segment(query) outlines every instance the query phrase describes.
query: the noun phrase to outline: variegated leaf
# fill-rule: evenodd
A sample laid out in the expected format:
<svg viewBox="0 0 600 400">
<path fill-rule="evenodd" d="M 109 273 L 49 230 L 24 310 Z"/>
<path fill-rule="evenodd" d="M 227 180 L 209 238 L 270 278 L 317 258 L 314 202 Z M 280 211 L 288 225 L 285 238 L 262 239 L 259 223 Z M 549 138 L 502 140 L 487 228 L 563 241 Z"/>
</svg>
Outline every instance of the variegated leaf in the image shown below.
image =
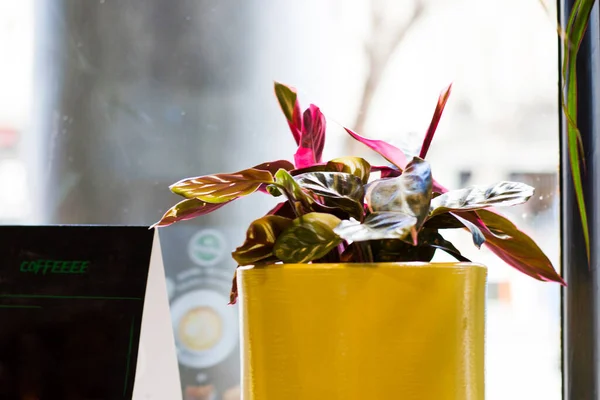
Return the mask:
<svg viewBox="0 0 600 400">
<path fill-rule="evenodd" d="M 341 243 L 341 239 L 333 232 L 333 228 L 337 226 L 340 222 L 338 218 L 330 214 L 318 213 L 314 212 L 302 216 L 294 220 L 293 224 L 282 233 L 278 238 L 275 244 L 274 251 L 275 256 L 284 262 L 291 263 L 306 263 L 323 257 Z"/>
<path fill-rule="evenodd" d="M 353 174 L 338 172 L 310 172 L 295 177 L 296 181 L 302 189 L 312 195 L 314 199 L 326 206 L 341 209 L 347 212 L 353 217 L 362 220 L 364 212 L 363 204 L 364 196 L 364 188 L 361 179 Z"/>
<path fill-rule="evenodd" d="M 432 194 L 432 178 L 430 166 L 427 162 L 415 156 L 400 177 L 377 180 L 371 183 L 367 187 L 365 197 L 366 202 L 370 210 L 374 212 L 398 212 L 415 217 L 417 220 L 417 228 L 423 223 L 429 211 Z"/>
<path fill-rule="evenodd" d="M 368 182 L 370 174 L 371 166 L 365 159 L 358 157 L 341 157 L 330 160 L 327 164 L 327 170 L 334 172 L 342 172 L 351 174 L 359 177 L 364 185 Z"/>
<path fill-rule="evenodd" d="M 534 188 L 528 185 L 517 182 L 501 182 L 490 186 L 474 186 L 462 189 L 449 191 L 431 200 L 429 216 L 433 216 L 452 211 L 461 211 L 474 210 L 494 206 L 512 206 L 524 203 L 534 194 Z"/>
<path fill-rule="evenodd" d="M 273 183 L 273 175 L 268 171 L 252 168 L 229 174 L 219 174 L 203 176 L 181 180 L 170 187 L 173 192 L 187 198 L 195 198 L 210 203 L 224 203 L 255 192 L 262 184 L 266 184 Z"/>
<path fill-rule="evenodd" d="M 346 220 L 342 221 L 334 230 L 335 233 L 348 242 L 357 242 L 382 239 L 404 239 L 411 235 L 415 235 L 416 231 L 417 218 L 413 216 L 397 212 L 376 212 L 369 215 L 362 224 L 358 221 L 354 219 Z"/>
<path fill-rule="evenodd" d="M 155 223 L 152 227 L 164 227 L 181 221 L 193 219 L 199 216 L 210 213 L 226 205 L 227 203 L 212 204 L 204 202 L 198 199 L 185 199 L 168 210 L 163 216 L 159 222 Z"/>
<path fill-rule="evenodd" d="M 294 220 L 274 215 L 268 215 L 252 222 L 246 233 L 246 239 L 243 245 L 237 248 L 232 254 L 233 257 L 239 265 L 251 265 L 259 263 L 278 261 L 273 252 L 275 243 L 280 234 L 292 224 Z"/>
</svg>

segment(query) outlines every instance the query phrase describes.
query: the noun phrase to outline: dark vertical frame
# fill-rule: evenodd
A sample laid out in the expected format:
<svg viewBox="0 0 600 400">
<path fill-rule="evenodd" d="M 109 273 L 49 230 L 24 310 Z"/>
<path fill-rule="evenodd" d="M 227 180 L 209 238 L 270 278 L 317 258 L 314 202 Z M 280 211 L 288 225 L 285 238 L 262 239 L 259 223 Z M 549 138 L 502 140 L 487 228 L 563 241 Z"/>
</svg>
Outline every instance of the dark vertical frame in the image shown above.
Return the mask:
<svg viewBox="0 0 600 400">
<path fill-rule="evenodd" d="M 563 340 L 563 388 L 564 400 L 589 400 L 598 399 L 600 366 L 598 356 L 598 345 L 600 341 L 598 325 L 599 293 L 598 265 L 599 261 L 600 236 L 598 230 L 600 219 L 600 159 L 596 156 L 600 150 L 600 93 L 599 79 L 600 67 L 599 17 L 597 4 L 592 12 L 586 36 L 580 48 L 577 63 L 578 91 L 578 124 L 582 136 L 585 160 L 583 183 L 589 220 L 591 247 L 591 260 L 588 264 L 580 219 L 573 186 L 568 154 L 565 118 L 561 115 L 561 132 L 560 139 L 561 147 L 560 162 L 561 184 L 561 230 L 563 274 L 568 284 L 562 291 Z M 558 7 L 562 27 L 566 25 L 574 0 L 558 0 Z"/>
</svg>

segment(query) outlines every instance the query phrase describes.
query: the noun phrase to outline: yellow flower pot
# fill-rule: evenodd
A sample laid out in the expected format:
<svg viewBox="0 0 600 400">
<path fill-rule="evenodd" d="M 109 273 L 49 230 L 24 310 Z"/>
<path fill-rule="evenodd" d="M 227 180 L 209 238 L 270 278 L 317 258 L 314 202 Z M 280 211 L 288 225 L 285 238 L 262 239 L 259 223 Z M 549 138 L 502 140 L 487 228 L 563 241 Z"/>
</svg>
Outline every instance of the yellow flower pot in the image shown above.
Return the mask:
<svg viewBox="0 0 600 400">
<path fill-rule="evenodd" d="M 241 315 L 242 385 L 242 400 L 484 400 L 484 336 L 486 267 L 465 263 L 382 263 L 378 264 L 292 264 L 241 268 L 237 271 Z"/>
</svg>

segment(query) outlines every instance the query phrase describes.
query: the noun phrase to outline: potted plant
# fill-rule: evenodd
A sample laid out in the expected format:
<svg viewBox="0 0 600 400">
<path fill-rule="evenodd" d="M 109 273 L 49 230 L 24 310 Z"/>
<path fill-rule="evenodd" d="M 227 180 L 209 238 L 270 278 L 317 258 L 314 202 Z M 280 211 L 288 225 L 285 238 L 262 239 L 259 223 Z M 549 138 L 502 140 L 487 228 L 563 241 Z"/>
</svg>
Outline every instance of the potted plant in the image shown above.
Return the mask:
<svg viewBox="0 0 600 400">
<path fill-rule="evenodd" d="M 550 262 L 534 241 L 491 207 L 511 206 L 525 202 L 535 193 L 532 187 L 518 182 L 505 182 L 450 191 L 434 179 L 426 155 L 451 90 L 449 86 L 440 96 L 419 156 L 408 160 L 401 150 L 382 141 L 367 139 L 346 128 L 347 133 L 384 157 L 391 166 L 374 166 L 359 157 L 344 157 L 322 162 L 326 122 L 318 107 L 312 105 L 302 113 L 294 89 L 276 82 L 275 93 L 298 147 L 293 161 L 277 160 L 234 173 L 203 176 L 181 180 L 170 187 L 173 192 L 186 198 L 170 209 L 155 226 L 164 226 L 207 214 L 241 197 L 258 191 L 283 200 L 266 215 L 250 223 L 245 242 L 232 253 L 239 266 L 231 292 L 231 304 L 240 298 L 242 363 L 244 399 L 469 399 L 484 398 L 483 368 L 486 269 L 466 259 L 441 233 L 448 229 L 468 229 L 477 247 L 485 244 L 504 261 L 535 279 L 565 284 Z M 443 251 L 454 257 L 457 263 L 430 263 L 436 251 Z"/>
</svg>

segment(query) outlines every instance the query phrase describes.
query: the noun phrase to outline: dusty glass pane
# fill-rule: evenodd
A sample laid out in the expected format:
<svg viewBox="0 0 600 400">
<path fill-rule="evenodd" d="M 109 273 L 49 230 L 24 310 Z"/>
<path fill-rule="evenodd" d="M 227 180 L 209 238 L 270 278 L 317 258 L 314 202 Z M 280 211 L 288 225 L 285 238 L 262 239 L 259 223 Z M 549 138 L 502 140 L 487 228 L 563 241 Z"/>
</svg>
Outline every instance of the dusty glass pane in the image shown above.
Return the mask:
<svg viewBox="0 0 600 400">
<path fill-rule="evenodd" d="M 559 255 L 557 176 L 558 157 L 557 46 L 554 20 L 536 0 L 411 0 L 393 1 L 375 0 L 235 1 L 93 0 L 34 1 L 24 0 L 0 4 L 0 45 L 4 55 L 0 70 L 0 216 L 2 223 L 62 223 L 151 224 L 177 199 L 167 191 L 168 185 L 183 177 L 221 171 L 233 171 L 268 160 L 292 157 L 294 144 L 272 93 L 272 81 L 278 80 L 298 87 L 303 104 L 317 103 L 329 119 L 326 158 L 354 153 L 375 161 L 373 154 L 349 140 L 340 126 L 353 127 L 364 135 L 391 141 L 410 153 L 417 152 L 440 90 L 452 81 L 454 90 L 428 156 L 436 179 L 451 187 L 510 179 L 521 180 L 537 187 L 536 197 L 527 205 L 511 210 L 511 214 L 541 245 L 556 265 Z M 239 371 L 236 340 L 223 339 L 222 332 L 235 328 L 235 315 L 221 309 L 234 265 L 227 255 L 240 242 L 248 222 L 273 206 L 273 200 L 257 194 L 197 221 L 164 230 L 162 240 L 181 364 L 182 387 L 192 399 L 212 391 L 222 398 L 235 398 Z M 473 250 L 468 235 L 457 232 L 456 243 L 467 256 L 490 266 L 487 344 L 487 399 L 560 399 L 559 287 L 534 281 L 515 272 L 485 250 Z M 192 334 L 196 328 L 205 333 L 201 340 Z"/>
</svg>

